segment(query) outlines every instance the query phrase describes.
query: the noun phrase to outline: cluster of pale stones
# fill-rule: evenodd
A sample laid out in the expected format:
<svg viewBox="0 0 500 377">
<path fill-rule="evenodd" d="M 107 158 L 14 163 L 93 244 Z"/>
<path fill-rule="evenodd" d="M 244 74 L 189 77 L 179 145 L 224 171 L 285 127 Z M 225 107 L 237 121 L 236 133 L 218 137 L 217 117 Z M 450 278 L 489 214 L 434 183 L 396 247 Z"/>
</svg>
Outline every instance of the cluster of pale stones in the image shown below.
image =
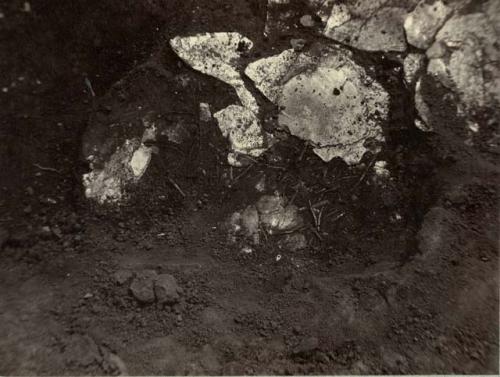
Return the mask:
<svg viewBox="0 0 500 377">
<path fill-rule="evenodd" d="M 254 47 L 252 41 L 237 32 L 219 32 L 175 37 L 170 42 L 171 48 L 183 61 L 194 69 L 223 81 L 234 88 L 239 101 L 213 114 L 222 133 L 229 141 L 228 164 L 241 167 L 247 159 L 241 157 L 259 158 L 275 141 L 273 135 L 263 131 L 259 106 L 244 77 L 248 78 L 261 93 L 279 108 L 278 125 L 291 134 L 308 142 L 319 157 L 326 162 L 338 156 L 350 165 L 359 163 L 369 145 L 385 142 L 381 126 L 388 116 L 390 98 L 383 86 L 368 75 L 363 67 L 353 60 L 350 48 L 373 52 L 378 51 L 396 53 L 402 59 L 406 84 L 415 91 L 415 105 L 418 115 L 415 125 L 425 131 L 431 131 L 433 127 L 428 104 L 421 92 L 421 81 L 424 74 L 432 75 L 457 96 L 457 112 L 467 117 L 486 106 L 497 106 L 500 101 L 499 51 L 495 46 L 499 27 L 500 1 L 491 0 L 483 4 L 472 13 L 462 12 L 472 0 L 457 0 L 445 3 L 441 0 L 411 0 L 400 2 L 388 0 L 355 0 L 347 2 L 334 0 L 309 0 L 310 9 L 316 9 L 315 18 L 305 14 L 300 20 L 303 26 L 312 28 L 320 34 L 341 44 L 306 50 L 287 49 L 278 54 L 255 61 L 244 67 L 242 56 Z M 139 140 L 127 140 L 123 147 L 119 148 L 104 167 L 84 176 L 87 196 L 102 201 L 121 199 L 121 182 L 138 181 L 146 169 L 152 152 Z M 285 31 L 291 27 L 287 20 L 292 14 L 286 10 L 291 0 L 269 0 L 265 33 Z M 415 48 L 408 54 L 409 44 Z M 147 127 L 144 135 L 152 135 Z"/>
</svg>

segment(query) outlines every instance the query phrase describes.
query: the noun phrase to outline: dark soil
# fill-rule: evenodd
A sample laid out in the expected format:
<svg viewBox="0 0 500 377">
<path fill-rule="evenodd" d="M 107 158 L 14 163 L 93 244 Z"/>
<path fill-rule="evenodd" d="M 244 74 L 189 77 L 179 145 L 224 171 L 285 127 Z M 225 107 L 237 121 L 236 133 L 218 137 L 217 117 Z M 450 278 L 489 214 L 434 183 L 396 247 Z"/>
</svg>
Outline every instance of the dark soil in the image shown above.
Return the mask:
<svg viewBox="0 0 500 377">
<path fill-rule="evenodd" d="M 249 60 L 279 52 L 293 36 L 307 39 L 308 46 L 322 42 L 301 29 L 280 40 L 267 40 L 262 35 L 266 14 L 266 0 L 54 1 L 32 1 L 31 12 L 24 12 L 22 0 L 0 5 L 0 47 L 0 137 L 0 375 L 164 374 L 381 374 L 498 373 L 498 189 L 499 185 L 498 151 L 487 146 L 496 124 L 490 114 L 482 114 L 486 126 L 471 145 L 457 130 L 461 121 L 449 116 L 442 90 L 429 80 L 425 83 L 439 127 L 436 133 L 424 134 L 415 128 L 412 95 L 402 84 L 402 69 L 396 57 L 355 52 L 355 59 L 385 86 L 393 99 L 390 119 L 384 127 L 387 144 L 379 157 L 386 160 L 393 179 L 382 183 L 372 172 L 374 156 L 367 152 L 361 165 L 351 168 L 339 159 L 324 164 L 304 142 L 281 133 L 280 142 L 248 168 L 231 168 L 226 164 L 227 145 L 215 124 L 198 121 L 198 103 L 207 101 L 215 112 L 237 100 L 233 89 L 184 65 L 168 47 L 168 39 L 177 35 L 211 31 L 239 31 L 256 43 Z M 140 184 L 130 189 L 130 200 L 122 206 L 96 206 L 84 198 L 80 176 L 89 169 L 81 154 L 97 145 L 103 160 L 128 137 L 141 135 L 137 126 L 144 117 L 152 117 L 165 127 L 181 122 L 186 128 L 185 140 L 180 146 L 159 138 L 158 150 Z M 283 236 L 269 236 L 249 254 L 240 252 L 245 242 L 229 243 L 225 222 L 231 213 L 255 202 L 260 195 L 253 187 L 264 175 L 267 195 L 278 190 L 302 209 L 308 247 L 297 252 L 283 244 Z M 130 292 L 130 277 L 145 270 L 173 275 L 182 291 L 176 304 L 139 303 Z M 318 231 L 309 208 L 319 203 L 325 214 Z M 275 130 L 275 117 L 266 119 L 266 129 Z M 260 96 L 259 101 L 272 113 L 273 107 Z"/>
</svg>

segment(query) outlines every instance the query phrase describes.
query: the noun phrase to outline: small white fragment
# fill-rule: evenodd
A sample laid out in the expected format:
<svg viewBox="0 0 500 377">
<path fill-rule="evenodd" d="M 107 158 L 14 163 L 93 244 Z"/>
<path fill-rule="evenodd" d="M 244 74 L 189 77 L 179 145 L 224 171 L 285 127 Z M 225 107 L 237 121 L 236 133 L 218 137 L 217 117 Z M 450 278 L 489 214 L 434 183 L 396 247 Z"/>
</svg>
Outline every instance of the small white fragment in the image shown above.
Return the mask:
<svg viewBox="0 0 500 377">
<path fill-rule="evenodd" d="M 210 122 L 212 119 L 212 113 L 211 115 L 210 105 L 206 103 L 200 103 L 199 107 L 200 111 L 200 120 L 203 122 Z"/>
<path fill-rule="evenodd" d="M 254 157 L 258 157 L 265 152 L 267 148 L 266 143 L 266 137 L 260 125 L 260 123 L 255 113 L 248 108 L 236 105 L 231 105 L 213 115 L 217 119 L 219 127 L 224 137 L 228 138 L 233 152 Z"/>
<path fill-rule="evenodd" d="M 255 187 L 255 188 L 257 191 L 262 193 L 263 192 L 266 190 L 266 183 L 265 176 L 263 175 L 256 184 Z"/>
<path fill-rule="evenodd" d="M 141 145 L 133 154 L 129 164 L 132 170 L 132 171 L 136 178 L 140 178 L 145 172 L 148 166 L 151 159 L 151 148 Z"/>
<path fill-rule="evenodd" d="M 315 26 L 315 23 L 311 15 L 305 15 L 300 18 L 300 23 L 305 27 L 311 27 Z"/>
<path fill-rule="evenodd" d="M 421 119 L 415 119 L 415 126 L 425 132 L 433 131 L 433 128 L 430 122 L 431 116 L 431 112 L 429 107 L 425 101 L 421 91 L 422 89 L 422 80 L 419 78 L 417 81 L 415 88 L 415 95 L 414 99 L 415 103 L 415 107 Z"/>
<path fill-rule="evenodd" d="M 387 168 L 387 162 L 385 161 L 376 161 L 374 165 L 374 170 L 377 176 L 381 177 L 382 178 L 389 178 L 390 176 L 390 172 Z"/>
<path fill-rule="evenodd" d="M 276 255 L 276 259 L 275 257 L 276 262 L 280 261 L 282 258 L 281 254 Z"/>
<path fill-rule="evenodd" d="M 123 189 L 126 184 L 131 183 L 137 183 L 145 172 L 150 162 L 153 151 L 153 147 L 146 146 L 143 142 L 155 140 L 156 134 L 156 128 L 153 126 L 145 129 L 141 140 L 136 139 L 126 140 L 124 144 L 116 150 L 110 158 L 104 165 L 103 169 L 94 169 L 90 172 L 83 175 L 83 182 L 86 197 L 94 199 L 100 203 L 109 202 L 117 202 L 123 199 L 124 195 Z"/>
<path fill-rule="evenodd" d="M 27 13 L 30 13 L 32 9 L 30 3 L 26 1 L 23 5 L 23 9 L 22 10 Z"/>
<path fill-rule="evenodd" d="M 248 246 L 244 246 L 241 250 L 242 253 L 246 254 L 250 254 L 254 251 L 253 250 L 252 248 Z"/>
<path fill-rule="evenodd" d="M 468 121 L 470 122 L 467 122 L 467 127 L 468 125 L 469 130 L 475 133 L 479 132 L 479 127 L 478 123 L 472 122 Z"/>
<path fill-rule="evenodd" d="M 404 60 L 404 74 L 405 82 L 409 85 L 413 85 L 418 73 L 423 69 L 425 62 L 425 55 L 417 53 L 409 53 Z"/>
</svg>

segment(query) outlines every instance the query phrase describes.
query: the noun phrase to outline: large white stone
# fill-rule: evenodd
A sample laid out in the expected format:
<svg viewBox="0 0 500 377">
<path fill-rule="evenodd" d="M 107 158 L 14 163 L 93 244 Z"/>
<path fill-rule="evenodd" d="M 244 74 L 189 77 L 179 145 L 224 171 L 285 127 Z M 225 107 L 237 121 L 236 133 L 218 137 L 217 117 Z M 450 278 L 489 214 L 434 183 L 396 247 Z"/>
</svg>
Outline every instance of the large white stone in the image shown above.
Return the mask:
<svg viewBox="0 0 500 377">
<path fill-rule="evenodd" d="M 358 49 L 369 51 L 394 51 L 401 52 L 406 50 L 407 46 L 403 26 L 404 20 L 407 14 L 408 8 L 395 7 L 387 5 L 387 1 L 379 0 L 358 0 L 358 1 L 346 3 L 337 3 L 332 6 L 331 14 L 327 20 L 323 33 L 327 37 Z M 411 6 L 411 0 L 407 5 Z"/>
<path fill-rule="evenodd" d="M 466 114 L 472 114 L 478 110 L 487 107 L 498 109 L 500 102 L 500 53 L 497 45 L 499 36 L 494 24 L 496 15 L 491 15 L 486 12 L 491 9 L 491 4 L 486 4 L 483 12 L 462 15 L 458 14 L 448 20 L 436 35 L 434 44 L 428 49 L 427 54 L 429 59 L 428 72 L 435 77 L 444 85 L 456 93 L 460 100 L 460 108 Z"/>
<path fill-rule="evenodd" d="M 172 39 L 170 42 L 172 48 L 177 55 L 194 69 L 206 74 L 214 77 L 232 86 L 235 90 L 243 106 L 248 108 L 255 112 L 258 112 L 258 105 L 255 99 L 245 86 L 238 69 L 240 63 L 241 53 L 252 48 L 253 44 L 249 39 L 236 32 L 219 32 L 217 33 L 209 33 L 183 37 L 179 36 Z"/>
<path fill-rule="evenodd" d="M 351 58 L 351 54 L 348 50 L 337 48 L 324 50 L 321 56 L 314 56 L 307 53 L 297 53 L 292 50 L 287 50 L 278 55 L 262 59 L 250 65 L 246 71 L 247 76 L 254 80 L 260 91 L 280 108 L 278 123 L 293 135 L 310 142 L 316 154 L 325 161 L 329 161 L 335 157 L 342 157 L 349 165 L 359 162 L 366 150 L 364 143 L 370 139 L 380 141 L 384 140 L 380 123 L 387 117 L 389 96 L 382 86 L 367 75 L 364 69 L 356 64 Z"/>
<path fill-rule="evenodd" d="M 409 13 L 405 20 L 404 25 L 408 42 L 414 46 L 423 49 L 427 49 L 433 42 L 435 36 L 441 26 L 445 23 L 446 19 L 450 16 L 453 11 L 453 9 L 444 4 L 441 0 L 436 0 L 432 2 L 428 0 L 422 0 L 410 14 Z"/>
</svg>

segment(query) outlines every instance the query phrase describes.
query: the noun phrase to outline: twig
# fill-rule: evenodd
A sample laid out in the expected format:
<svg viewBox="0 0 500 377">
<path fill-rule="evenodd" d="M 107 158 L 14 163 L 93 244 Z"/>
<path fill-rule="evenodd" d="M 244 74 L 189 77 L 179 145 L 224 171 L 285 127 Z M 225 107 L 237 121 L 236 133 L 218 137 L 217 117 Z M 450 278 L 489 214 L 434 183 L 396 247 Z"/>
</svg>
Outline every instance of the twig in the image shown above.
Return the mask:
<svg viewBox="0 0 500 377">
<path fill-rule="evenodd" d="M 33 167 L 34 166 L 41 170 L 46 171 L 54 172 L 59 174 L 62 173 L 58 170 L 54 168 L 49 167 L 45 167 L 40 165 L 36 163 L 33 163 Z"/>
<path fill-rule="evenodd" d="M 251 164 L 246 168 L 238 175 L 233 179 L 231 183 L 235 183 L 236 182 L 246 174 L 255 164 Z"/>
<path fill-rule="evenodd" d="M 186 197 L 186 195 L 178 185 L 172 178 L 168 177 L 167 178 L 169 181 L 177 190 L 183 197 Z"/>
<path fill-rule="evenodd" d="M 369 170 L 373 165 L 375 162 L 376 156 L 374 156 L 363 173 L 358 181 L 353 187 L 351 191 L 353 191 L 353 193 L 358 186 L 359 186 L 366 176 Z"/>
</svg>

